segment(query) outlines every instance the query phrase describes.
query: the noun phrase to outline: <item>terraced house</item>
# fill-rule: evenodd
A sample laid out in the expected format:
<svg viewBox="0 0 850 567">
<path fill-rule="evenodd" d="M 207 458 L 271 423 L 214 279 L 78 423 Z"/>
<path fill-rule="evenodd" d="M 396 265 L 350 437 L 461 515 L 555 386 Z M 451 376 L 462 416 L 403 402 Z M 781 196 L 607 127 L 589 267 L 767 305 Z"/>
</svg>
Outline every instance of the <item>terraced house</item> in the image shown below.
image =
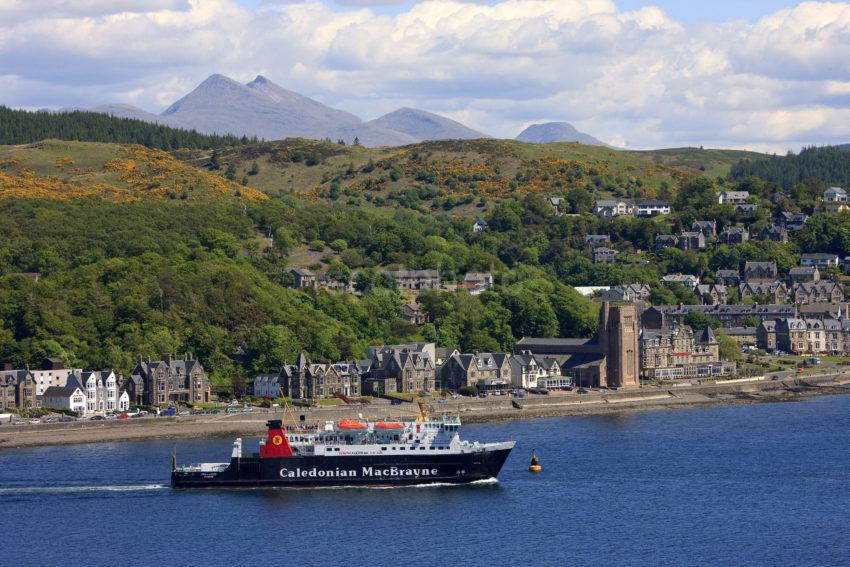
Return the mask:
<svg viewBox="0 0 850 567">
<path fill-rule="evenodd" d="M 296 399 L 330 398 L 336 396 L 361 396 L 361 368 L 357 362 L 342 362 L 322 364 L 316 364 L 310 363 L 305 354 L 301 353 L 294 365 L 285 365 L 281 370 L 278 381 L 279 387 L 276 392 L 273 384 L 266 385 L 267 391 L 257 394 L 257 385 L 255 381 L 255 394 L 273 396 L 277 393 Z"/>
</svg>

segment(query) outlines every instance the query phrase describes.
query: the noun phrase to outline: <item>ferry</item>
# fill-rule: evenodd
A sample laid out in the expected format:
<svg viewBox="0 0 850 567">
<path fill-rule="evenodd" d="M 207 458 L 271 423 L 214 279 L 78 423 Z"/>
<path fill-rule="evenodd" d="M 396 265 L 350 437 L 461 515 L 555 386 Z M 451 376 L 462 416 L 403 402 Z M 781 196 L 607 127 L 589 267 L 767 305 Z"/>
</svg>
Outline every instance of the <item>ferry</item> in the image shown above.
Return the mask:
<svg viewBox="0 0 850 567">
<path fill-rule="evenodd" d="M 259 442 L 259 453 L 243 453 L 242 438 L 235 439 L 230 462 L 191 464 L 177 467 L 176 456 L 172 458 L 171 485 L 178 488 L 231 487 L 235 488 L 357 486 L 377 487 L 404 486 L 438 483 L 460 484 L 496 478 L 514 446 L 514 441 L 483 443 L 461 440 L 459 434 L 461 423 L 458 417 L 444 416 L 414 421 L 369 421 L 346 419 L 311 429 L 300 427 L 287 431 L 282 420 L 273 419 L 267 422 L 267 437 Z"/>
</svg>

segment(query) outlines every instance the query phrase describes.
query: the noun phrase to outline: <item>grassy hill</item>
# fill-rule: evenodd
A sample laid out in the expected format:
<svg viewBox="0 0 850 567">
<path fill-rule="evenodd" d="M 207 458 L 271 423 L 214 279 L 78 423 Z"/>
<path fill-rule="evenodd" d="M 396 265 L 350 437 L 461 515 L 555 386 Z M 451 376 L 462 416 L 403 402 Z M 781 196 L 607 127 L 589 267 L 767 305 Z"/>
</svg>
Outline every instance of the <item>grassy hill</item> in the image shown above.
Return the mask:
<svg viewBox="0 0 850 567">
<path fill-rule="evenodd" d="M 310 200 L 339 195 L 370 201 L 392 199 L 443 205 L 449 200 L 458 203 L 534 194 L 559 195 L 575 188 L 586 189 L 596 196 L 653 197 L 664 187 L 671 187 L 700 173 L 696 169 L 678 166 L 674 163 L 659 163 L 639 154 L 571 143 L 531 144 L 507 140 L 436 141 L 395 148 L 370 149 L 299 139 L 289 139 L 217 150 L 222 169 L 232 165 L 237 179 L 247 178 L 249 186 L 259 188 L 271 195 L 291 194 Z M 198 167 L 209 167 L 212 151 L 190 150 L 174 151 L 176 157 Z"/>
<path fill-rule="evenodd" d="M 0 146 L 0 198 L 12 197 L 49 199 L 96 198 L 118 202 L 148 200 L 177 199 L 193 201 L 224 197 L 253 201 L 267 199 L 266 194 L 247 187 L 242 187 L 219 176 L 186 164 L 161 151 L 133 145 L 48 140 L 27 145 L 11 146 Z"/>
<path fill-rule="evenodd" d="M 625 152 L 642 158 L 649 159 L 658 164 L 674 167 L 682 167 L 700 171 L 712 176 L 727 177 L 735 164 L 744 159 L 757 159 L 767 157 L 763 154 L 748 151 L 708 149 L 688 147 L 642 151 L 635 151 Z"/>
<path fill-rule="evenodd" d="M 572 189 L 586 190 L 591 199 L 608 197 L 645 198 L 667 195 L 683 182 L 698 175 L 726 176 L 733 165 L 743 158 L 761 155 L 749 152 L 688 148 L 639 152 L 627 152 L 572 143 L 529 144 L 511 140 L 432 141 L 402 147 L 370 149 L 301 139 L 288 139 L 216 150 L 221 172 L 230 166 L 236 178 L 273 196 L 292 195 L 311 201 L 341 198 L 351 206 L 367 202 L 380 205 L 393 201 L 412 208 L 450 210 L 453 215 L 479 214 L 487 210 L 487 201 L 526 195 L 564 196 Z M 209 167 L 213 156 L 212 150 L 185 149 L 172 152 L 175 157 L 197 167 Z"/>
</svg>

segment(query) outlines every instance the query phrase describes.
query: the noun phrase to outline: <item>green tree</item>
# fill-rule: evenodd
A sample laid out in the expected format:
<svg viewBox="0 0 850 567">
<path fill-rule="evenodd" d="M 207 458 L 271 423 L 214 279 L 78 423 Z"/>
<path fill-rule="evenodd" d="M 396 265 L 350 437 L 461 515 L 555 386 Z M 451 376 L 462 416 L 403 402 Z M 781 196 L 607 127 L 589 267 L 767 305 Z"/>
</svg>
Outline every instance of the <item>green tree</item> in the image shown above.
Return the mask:
<svg viewBox="0 0 850 567">
<path fill-rule="evenodd" d="M 297 339 L 287 328 L 281 325 L 266 324 L 260 327 L 253 333 L 250 343 L 250 352 L 252 360 L 252 367 L 255 372 L 269 372 L 279 370 L 285 362 L 293 362 L 298 354 L 300 349 Z"/>
</svg>

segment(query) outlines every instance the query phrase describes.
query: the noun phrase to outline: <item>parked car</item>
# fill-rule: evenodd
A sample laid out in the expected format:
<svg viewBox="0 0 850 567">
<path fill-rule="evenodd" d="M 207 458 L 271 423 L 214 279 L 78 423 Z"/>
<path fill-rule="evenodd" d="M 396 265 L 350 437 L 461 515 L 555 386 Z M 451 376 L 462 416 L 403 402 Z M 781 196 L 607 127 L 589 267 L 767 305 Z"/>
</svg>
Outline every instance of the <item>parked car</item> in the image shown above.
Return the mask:
<svg viewBox="0 0 850 567">
<path fill-rule="evenodd" d="M 136 413 L 129 416 L 131 418 L 140 418 L 145 417 L 146 413 L 144 412 L 138 412 L 140 413 Z"/>
<path fill-rule="evenodd" d="M 98 421 L 107 419 L 104 416 L 100 415 L 95 415 L 90 418 L 91 421 Z"/>
<path fill-rule="evenodd" d="M 126 413 L 122 413 L 117 416 L 117 419 L 122 420 L 128 419 L 129 417 L 130 416 Z"/>
<path fill-rule="evenodd" d="M 160 411 L 159 415 L 165 417 L 172 416 L 176 416 L 178 412 L 177 413 L 177 408 L 174 407 L 174 406 L 170 406 L 165 409 L 161 411 Z"/>
</svg>

